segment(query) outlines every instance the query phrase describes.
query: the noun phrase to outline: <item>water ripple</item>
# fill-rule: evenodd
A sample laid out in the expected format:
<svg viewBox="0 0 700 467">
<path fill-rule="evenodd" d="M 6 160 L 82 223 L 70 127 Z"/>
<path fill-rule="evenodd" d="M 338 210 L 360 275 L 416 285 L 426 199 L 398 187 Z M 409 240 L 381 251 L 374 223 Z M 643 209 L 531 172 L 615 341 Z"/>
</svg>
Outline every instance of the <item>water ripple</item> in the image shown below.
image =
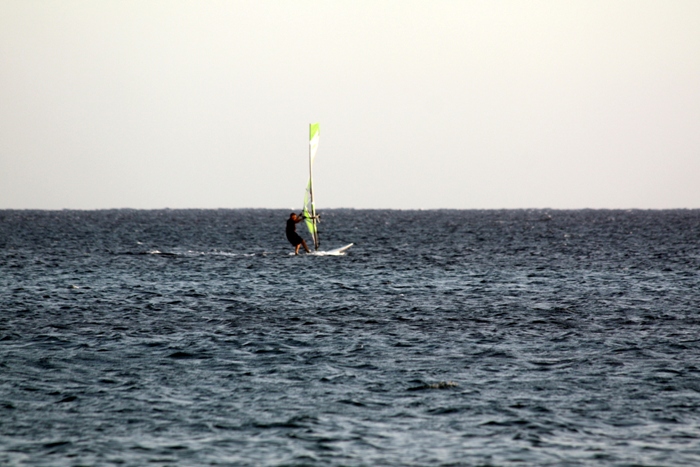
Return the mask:
<svg viewBox="0 0 700 467">
<path fill-rule="evenodd" d="M 0 464 L 7 465 L 398 465 L 700 465 L 700 317 L 700 211 L 328 211 L 321 226 L 326 246 L 356 243 L 345 257 L 291 257 L 282 231 L 286 211 L 262 210 L 110 211 L 0 211 Z"/>
</svg>

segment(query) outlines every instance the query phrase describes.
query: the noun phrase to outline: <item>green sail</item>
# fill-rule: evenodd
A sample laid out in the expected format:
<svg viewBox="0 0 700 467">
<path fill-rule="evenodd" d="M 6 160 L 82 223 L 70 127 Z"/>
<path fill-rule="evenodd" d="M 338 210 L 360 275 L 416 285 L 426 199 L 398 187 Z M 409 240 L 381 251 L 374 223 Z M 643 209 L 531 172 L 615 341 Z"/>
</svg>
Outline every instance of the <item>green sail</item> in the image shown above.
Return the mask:
<svg viewBox="0 0 700 467">
<path fill-rule="evenodd" d="M 320 127 L 319 123 L 314 123 L 309 125 L 309 177 L 304 198 L 303 211 L 306 225 L 314 240 L 314 246 L 317 251 L 320 244 L 318 235 L 316 213 L 313 194 L 313 162 L 317 152 L 320 133 Z"/>
</svg>

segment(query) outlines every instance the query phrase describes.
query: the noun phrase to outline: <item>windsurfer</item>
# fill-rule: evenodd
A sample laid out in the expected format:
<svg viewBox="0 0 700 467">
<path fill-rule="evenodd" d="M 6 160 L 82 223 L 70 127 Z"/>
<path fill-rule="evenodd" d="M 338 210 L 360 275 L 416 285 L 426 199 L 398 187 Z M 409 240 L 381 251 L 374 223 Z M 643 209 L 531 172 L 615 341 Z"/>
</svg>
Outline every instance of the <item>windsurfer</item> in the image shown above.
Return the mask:
<svg viewBox="0 0 700 467">
<path fill-rule="evenodd" d="M 299 215 L 295 213 L 291 213 L 286 223 L 286 236 L 289 241 L 295 248 L 295 255 L 299 254 L 300 247 L 304 246 L 303 247 L 306 252 L 310 254 L 310 251 L 306 244 L 305 240 L 296 232 L 296 224 L 303 220 L 303 216 Z"/>
</svg>

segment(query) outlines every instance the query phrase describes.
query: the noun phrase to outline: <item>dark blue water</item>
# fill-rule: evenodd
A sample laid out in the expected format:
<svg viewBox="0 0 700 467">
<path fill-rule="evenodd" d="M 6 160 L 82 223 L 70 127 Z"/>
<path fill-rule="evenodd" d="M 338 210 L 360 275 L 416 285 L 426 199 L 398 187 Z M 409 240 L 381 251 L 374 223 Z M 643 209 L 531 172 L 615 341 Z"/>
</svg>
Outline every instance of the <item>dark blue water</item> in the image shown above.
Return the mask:
<svg viewBox="0 0 700 467">
<path fill-rule="evenodd" d="M 365 466 L 559 465 L 669 466 L 700 465 L 700 211 L 388 211 L 332 210 L 322 213 L 321 238 L 328 249 L 355 242 L 345 257 L 293 256 L 283 234 L 288 211 L 269 210 L 0 211 L 0 465 L 95 465 Z"/>
</svg>

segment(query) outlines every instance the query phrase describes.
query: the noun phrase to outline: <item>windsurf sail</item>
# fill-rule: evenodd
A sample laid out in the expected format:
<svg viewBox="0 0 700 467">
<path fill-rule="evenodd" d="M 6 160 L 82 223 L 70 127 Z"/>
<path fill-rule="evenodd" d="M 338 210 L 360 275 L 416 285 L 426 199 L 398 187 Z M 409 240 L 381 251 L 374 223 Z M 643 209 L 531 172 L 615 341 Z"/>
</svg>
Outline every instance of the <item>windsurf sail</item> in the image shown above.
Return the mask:
<svg viewBox="0 0 700 467">
<path fill-rule="evenodd" d="M 317 219 L 314 201 L 313 188 L 313 162 L 315 158 L 318 147 L 320 132 L 320 128 L 319 123 L 314 123 L 309 125 L 309 178 L 304 198 L 303 213 L 306 225 L 313 238 L 315 250 L 318 250 L 320 244 L 317 227 Z"/>
</svg>

